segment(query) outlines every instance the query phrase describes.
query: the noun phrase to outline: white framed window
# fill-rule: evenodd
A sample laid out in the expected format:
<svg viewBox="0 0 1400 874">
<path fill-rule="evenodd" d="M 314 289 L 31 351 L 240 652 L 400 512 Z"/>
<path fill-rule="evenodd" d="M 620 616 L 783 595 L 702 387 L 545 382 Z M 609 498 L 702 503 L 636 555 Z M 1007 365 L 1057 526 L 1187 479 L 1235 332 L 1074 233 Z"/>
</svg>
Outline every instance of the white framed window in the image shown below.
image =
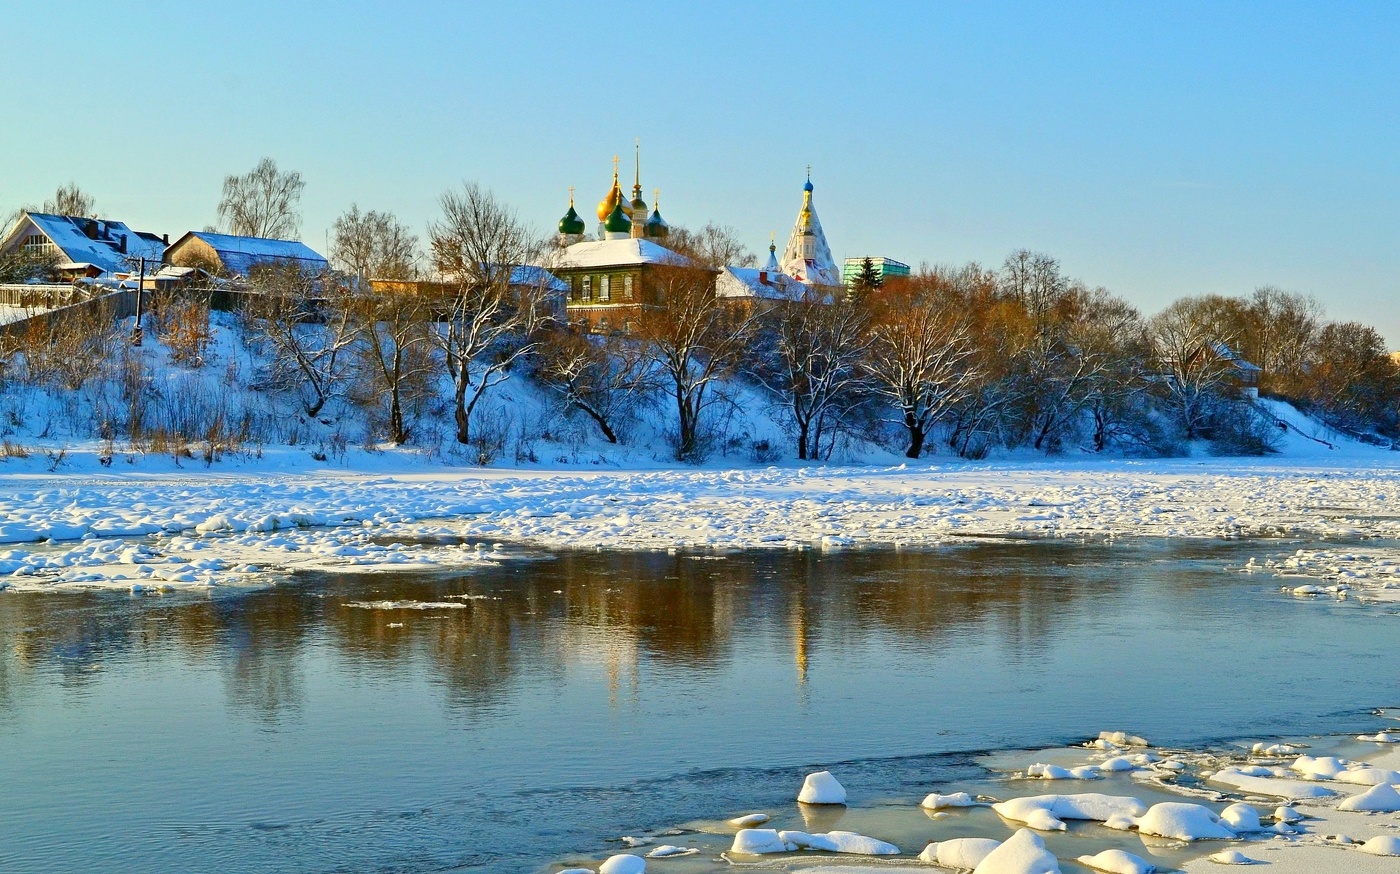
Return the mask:
<svg viewBox="0 0 1400 874">
<path fill-rule="evenodd" d="M 634 278 L 632 274 L 628 274 L 624 276 L 623 291 L 623 299 L 631 302 L 634 298 Z"/>
<path fill-rule="evenodd" d="M 600 276 L 599 291 L 599 302 L 608 302 L 611 298 L 611 277 L 607 275 Z"/>
<path fill-rule="evenodd" d="M 582 279 L 582 298 L 584 301 L 588 301 L 592 299 L 593 290 L 593 277 L 589 276 L 584 276 Z"/>
</svg>

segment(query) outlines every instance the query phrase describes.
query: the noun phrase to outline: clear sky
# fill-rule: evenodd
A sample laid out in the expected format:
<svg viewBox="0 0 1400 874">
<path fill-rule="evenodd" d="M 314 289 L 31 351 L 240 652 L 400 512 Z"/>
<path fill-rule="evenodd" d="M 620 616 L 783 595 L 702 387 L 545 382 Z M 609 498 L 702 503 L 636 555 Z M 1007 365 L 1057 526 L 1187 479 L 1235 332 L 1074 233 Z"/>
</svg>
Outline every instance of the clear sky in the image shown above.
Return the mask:
<svg viewBox="0 0 1400 874">
<path fill-rule="evenodd" d="M 421 232 L 444 189 L 473 179 L 494 189 L 544 232 L 559 219 L 573 184 L 585 219 L 606 190 L 616 152 L 630 181 L 632 139 L 642 137 L 644 188 L 662 188 L 661 209 L 672 224 L 728 223 L 759 251 L 775 229 L 781 243 L 795 218 L 806 165 L 811 164 L 818 208 L 835 256 L 885 255 L 909 262 L 999 264 L 1011 249 L 1028 248 L 1058 256 L 1069 274 L 1120 293 L 1150 313 L 1183 293 L 1243 294 L 1264 283 L 1315 294 L 1334 318 L 1367 320 L 1400 344 L 1400 3 L 1342 3 L 795 3 L 267 2 L 67 1 L 7 4 L 1 29 L 0 210 L 43 199 L 70 179 L 95 195 L 104 214 L 171 236 L 213 222 L 222 178 L 269 156 L 306 177 L 303 238 L 319 249 L 330 224 L 348 205 L 391 211 Z"/>
</svg>

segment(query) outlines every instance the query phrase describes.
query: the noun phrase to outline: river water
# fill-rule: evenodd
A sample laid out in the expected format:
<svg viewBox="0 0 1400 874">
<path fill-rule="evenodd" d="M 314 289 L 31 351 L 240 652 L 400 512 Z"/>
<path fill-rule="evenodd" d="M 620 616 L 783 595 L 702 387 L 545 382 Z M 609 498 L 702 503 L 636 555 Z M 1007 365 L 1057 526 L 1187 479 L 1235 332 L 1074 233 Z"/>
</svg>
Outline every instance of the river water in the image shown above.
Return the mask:
<svg viewBox="0 0 1400 874">
<path fill-rule="evenodd" d="M 1385 608 L 1281 595 L 1278 579 L 1238 571 L 1248 558 L 1292 551 L 1290 541 L 1092 543 L 996 542 L 925 551 L 758 552 L 711 555 L 581 552 L 532 555 L 459 574 L 313 575 L 256 591 L 154 596 L 0 593 L 0 871 L 43 871 L 532 871 L 617 850 L 621 835 L 788 802 L 810 766 L 838 765 L 853 799 L 909 796 L 973 773 L 977 751 L 1055 745 L 1119 728 L 1176 746 L 1240 737 L 1375 730 L 1371 708 L 1400 705 L 1394 662 L 1400 620 Z"/>
</svg>

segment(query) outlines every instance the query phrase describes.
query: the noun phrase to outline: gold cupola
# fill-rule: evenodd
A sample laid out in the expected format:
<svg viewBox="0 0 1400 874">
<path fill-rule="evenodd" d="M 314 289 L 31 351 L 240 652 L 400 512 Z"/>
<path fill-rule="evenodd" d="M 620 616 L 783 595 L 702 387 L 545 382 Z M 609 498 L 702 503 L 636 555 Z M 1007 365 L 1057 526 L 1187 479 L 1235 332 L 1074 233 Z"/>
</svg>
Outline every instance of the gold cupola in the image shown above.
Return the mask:
<svg viewBox="0 0 1400 874">
<path fill-rule="evenodd" d="M 606 222 L 616 207 L 621 206 L 624 213 L 630 217 L 631 212 L 630 205 L 624 197 L 620 187 L 618 167 L 619 157 L 613 156 L 614 169 L 612 185 L 608 193 L 598 204 L 597 211 L 599 221 Z"/>
</svg>

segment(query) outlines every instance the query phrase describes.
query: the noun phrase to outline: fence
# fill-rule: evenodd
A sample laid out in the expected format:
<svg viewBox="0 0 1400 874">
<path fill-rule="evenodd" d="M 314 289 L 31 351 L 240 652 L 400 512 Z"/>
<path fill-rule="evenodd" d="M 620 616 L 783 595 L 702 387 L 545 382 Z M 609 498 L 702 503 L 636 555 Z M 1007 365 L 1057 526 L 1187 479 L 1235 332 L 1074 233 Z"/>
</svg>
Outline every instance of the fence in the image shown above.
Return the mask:
<svg viewBox="0 0 1400 874">
<path fill-rule="evenodd" d="M 136 312 L 136 291 L 116 291 L 95 296 L 78 302 L 56 307 L 19 320 L 0 325 L 0 338 L 22 338 L 34 331 L 50 332 L 63 321 L 78 318 L 89 318 L 97 314 L 113 321 L 134 316 Z M 70 290 L 71 286 L 59 286 Z"/>
</svg>

